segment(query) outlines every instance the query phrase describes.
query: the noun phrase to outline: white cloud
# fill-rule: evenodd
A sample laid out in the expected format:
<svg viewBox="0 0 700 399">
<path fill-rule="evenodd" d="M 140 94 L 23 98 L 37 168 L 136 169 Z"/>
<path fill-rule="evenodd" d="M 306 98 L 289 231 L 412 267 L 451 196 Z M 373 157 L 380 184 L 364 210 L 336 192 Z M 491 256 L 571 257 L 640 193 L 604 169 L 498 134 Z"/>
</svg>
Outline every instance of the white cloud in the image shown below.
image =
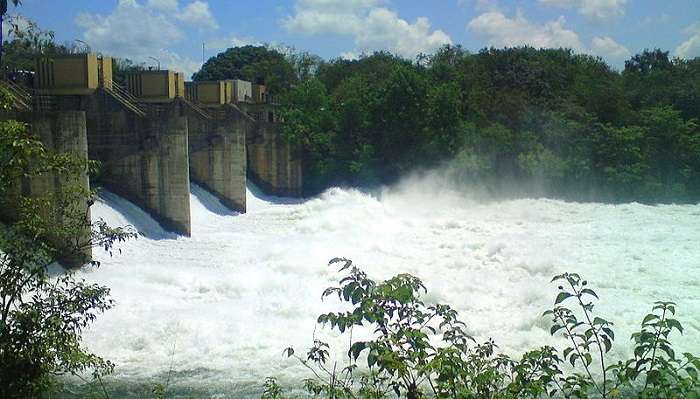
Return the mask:
<svg viewBox="0 0 700 399">
<path fill-rule="evenodd" d="M 590 19 L 602 21 L 614 18 L 618 18 L 623 16 L 625 12 L 625 6 L 628 0 L 539 0 L 543 5 L 565 8 L 576 8 L 580 14 Z"/>
<path fill-rule="evenodd" d="M 196 60 L 186 56 L 181 55 L 169 50 L 164 49 L 157 52 L 156 58 L 157 58 L 166 66 L 180 72 L 183 72 L 186 78 L 188 79 L 196 72 L 200 69 L 202 65 L 201 60 Z"/>
<path fill-rule="evenodd" d="M 117 6 L 110 15 L 104 16 L 95 14 L 83 13 L 78 14 L 76 18 L 77 25 L 85 30 L 83 37 L 92 46 L 105 52 L 128 56 L 147 56 L 155 49 L 160 49 L 178 41 L 184 37 L 184 32 L 164 15 L 155 13 L 133 0 L 120 0 Z"/>
<path fill-rule="evenodd" d="M 611 38 L 606 36 L 607 37 L 594 37 L 592 40 L 591 52 L 595 54 L 607 59 L 615 61 L 621 61 L 629 58 L 631 54 L 628 49 Z"/>
<path fill-rule="evenodd" d="M 206 41 L 206 48 L 212 50 L 223 50 L 232 47 L 240 47 L 248 45 L 259 46 L 263 44 L 253 38 L 241 37 L 234 35 L 224 37 L 210 40 Z"/>
<path fill-rule="evenodd" d="M 383 2 L 379 0 L 298 0 L 295 6 L 295 14 L 284 19 L 283 24 L 284 28 L 291 32 L 312 35 L 329 33 L 342 34 L 353 34 L 358 28 L 362 21 L 363 14 Z"/>
<path fill-rule="evenodd" d="M 356 53 L 349 51 L 351 52 L 341 52 L 339 56 L 342 59 L 353 61 L 353 60 L 357 60 L 359 57 Z"/>
<path fill-rule="evenodd" d="M 200 0 L 196 0 L 186 6 L 183 10 L 178 13 L 177 18 L 186 23 L 201 29 L 218 29 L 218 25 L 209 8 L 208 3 Z"/>
<path fill-rule="evenodd" d="M 497 0 L 458 0 L 459 6 L 463 7 L 470 6 L 474 6 L 477 10 L 486 11 L 499 11 L 502 9 L 499 5 Z"/>
<path fill-rule="evenodd" d="M 585 46 L 576 32 L 567 28 L 565 19 L 562 15 L 558 19 L 539 24 L 532 23 L 525 18 L 519 10 L 515 17 L 510 18 L 499 12 L 490 12 L 482 14 L 468 23 L 467 29 L 484 38 L 489 46 L 499 47 L 530 46 L 537 48 L 569 48 L 579 53 L 588 53 L 600 56 L 614 63 L 618 63 L 631 55 L 626 47 L 607 36 L 593 38 L 590 46 Z"/>
<path fill-rule="evenodd" d="M 430 53 L 445 44 L 451 43 L 450 37 L 441 30 L 431 30 L 430 24 L 427 18 L 419 16 L 413 24 L 400 18 L 395 11 L 380 6 L 384 0 L 299 0 L 295 6 L 295 13 L 282 21 L 283 26 L 288 32 L 310 35 L 320 35 L 329 34 L 350 36 L 354 39 L 355 49 L 344 54 L 354 54 L 379 50 L 388 50 L 406 57 L 413 57 L 419 53 Z"/>
<path fill-rule="evenodd" d="M 160 60 L 163 67 L 182 71 L 189 75 L 199 68 L 201 63 L 187 57 L 182 56 L 168 49 L 182 41 L 185 37 L 185 33 L 177 24 L 178 20 L 175 14 L 177 10 L 172 10 L 172 3 L 162 0 L 152 0 L 144 5 L 134 0 L 119 0 L 115 9 L 107 15 L 80 13 L 76 16 L 75 21 L 80 28 L 84 29 L 83 38 L 93 49 L 112 56 L 129 58 L 138 63 L 154 63 L 149 57 L 154 57 Z M 163 12 L 164 9 L 171 12 Z"/>
<path fill-rule="evenodd" d="M 429 53 L 446 44 L 452 43 L 450 37 L 441 30 L 430 31 L 430 23 L 426 17 L 418 17 L 413 25 L 398 17 L 397 13 L 384 8 L 376 8 L 371 10 L 364 22 L 363 29 L 357 32 L 355 38 L 357 46 L 362 50 L 388 49 L 407 57 L 412 57 L 420 53 Z"/>
<path fill-rule="evenodd" d="M 684 33 L 692 35 L 685 41 L 676 48 L 674 52 L 675 55 L 682 58 L 691 59 L 696 57 L 700 57 L 700 23 L 697 23 L 684 29 Z"/>
<path fill-rule="evenodd" d="M 178 10 L 179 6 L 178 4 L 178 0 L 148 0 L 148 7 L 158 10 L 166 12 L 171 11 L 169 12 L 174 12 Z"/>
<path fill-rule="evenodd" d="M 514 18 L 509 18 L 499 12 L 490 12 L 482 14 L 468 22 L 467 29 L 485 38 L 489 45 L 497 47 L 507 47 L 527 45 L 538 48 L 569 48 L 581 52 L 584 48 L 576 32 L 565 28 L 566 21 L 563 16 L 556 20 L 547 22 L 541 25 L 531 23 L 519 11 Z"/>
</svg>

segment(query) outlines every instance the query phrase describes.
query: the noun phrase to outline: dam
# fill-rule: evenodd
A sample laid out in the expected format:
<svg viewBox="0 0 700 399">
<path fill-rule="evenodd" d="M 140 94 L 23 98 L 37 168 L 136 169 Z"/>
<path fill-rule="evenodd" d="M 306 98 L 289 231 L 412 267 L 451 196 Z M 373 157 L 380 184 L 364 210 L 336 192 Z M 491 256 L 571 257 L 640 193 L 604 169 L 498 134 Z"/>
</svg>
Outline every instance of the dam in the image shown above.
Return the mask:
<svg viewBox="0 0 700 399">
<path fill-rule="evenodd" d="M 100 185 L 138 205 L 169 231 L 186 236 L 191 236 L 190 183 L 195 182 L 216 196 L 229 209 L 242 213 L 246 211 L 246 182 L 250 179 L 272 195 L 301 196 L 302 185 L 301 162 L 297 150 L 284 139 L 278 107 L 264 85 L 240 80 L 227 80 L 203 82 L 185 82 L 183 73 L 167 70 L 147 70 L 130 72 L 121 84 L 113 80 L 112 58 L 93 53 L 37 58 L 32 88 L 6 80 L 1 84 L 14 98 L 14 109 L 2 116 L 27 122 L 49 149 L 101 162 L 101 172 L 89 182 L 86 178 L 80 183 L 86 190 L 92 185 Z M 40 195 L 55 189 L 49 176 L 46 181 L 23 184 L 23 195 Z M 90 259 L 87 253 L 85 258 L 67 262 L 77 266 Z"/>
</svg>

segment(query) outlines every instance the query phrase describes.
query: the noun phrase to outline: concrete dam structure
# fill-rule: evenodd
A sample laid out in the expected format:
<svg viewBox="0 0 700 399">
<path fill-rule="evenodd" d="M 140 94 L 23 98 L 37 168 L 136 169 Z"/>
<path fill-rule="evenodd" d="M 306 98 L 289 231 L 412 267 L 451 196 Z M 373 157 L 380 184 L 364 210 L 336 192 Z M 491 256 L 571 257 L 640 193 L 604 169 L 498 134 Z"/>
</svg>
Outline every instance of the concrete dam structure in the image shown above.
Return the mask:
<svg viewBox="0 0 700 399">
<path fill-rule="evenodd" d="M 301 162 L 293 148 L 283 137 L 275 105 L 267 94 L 265 86 L 239 80 L 204 82 L 186 82 L 182 73 L 165 70 L 136 71 L 129 74 L 123 87 L 112 80 L 112 59 L 91 54 L 81 54 L 37 59 L 33 89 L 25 89 L 7 81 L 2 84 L 13 95 L 17 112 L 8 114 L 4 118 L 18 116 L 42 131 L 37 133 L 50 149 L 72 153 L 102 163 L 101 172 L 93 181 L 130 200 L 148 212 L 167 229 L 187 236 L 191 235 L 190 200 L 190 180 L 203 186 L 234 211 L 246 212 L 246 181 L 249 176 L 266 192 L 273 195 L 300 196 L 302 187 Z M 82 143 L 68 149 L 55 146 L 47 137 L 62 137 L 68 135 Z M 46 118 L 72 123 L 41 123 Z M 36 195 L 40 193 L 25 190 L 24 195 Z M 43 192 L 51 189 L 44 183 Z"/>
</svg>

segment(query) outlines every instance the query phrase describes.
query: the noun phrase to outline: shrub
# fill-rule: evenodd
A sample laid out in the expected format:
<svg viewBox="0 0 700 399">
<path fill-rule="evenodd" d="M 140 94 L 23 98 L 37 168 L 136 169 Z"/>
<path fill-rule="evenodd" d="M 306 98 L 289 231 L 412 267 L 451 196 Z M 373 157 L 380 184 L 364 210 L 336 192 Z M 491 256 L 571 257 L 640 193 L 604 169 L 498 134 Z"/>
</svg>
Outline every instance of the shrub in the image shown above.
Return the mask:
<svg viewBox="0 0 700 399">
<path fill-rule="evenodd" d="M 60 154 L 50 151 L 29 132 L 25 124 L 10 120 L 0 122 L 0 200 L 4 201 L 0 206 L 7 207 L 7 201 L 17 201 L 12 206 L 17 208 L 16 220 L 10 225 L 0 225 L 0 398 L 31 398 L 49 394 L 56 389 L 58 375 L 91 373 L 95 378 L 112 371 L 113 364 L 89 352 L 83 347 L 81 334 L 101 313 L 112 307 L 108 288 L 83 281 L 70 272 L 51 274 L 48 268 L 58 260 L 80 256 L 93 247 L 100 247 L 111 253 L 114 244 L 136 236 L 132 228 L 111 228 L 102 220 L 92 223 L 88 218 L 92 192 L 71 183 L 84 176 L 95 164 L 68 154 Z M 65 183 L 58 190 L 36 197 L 18 195 L 16 188 L 20 182 L 48 175 Z M 0 109 L 7 99 L 0 89 Z M 55 237 L 49 245 L 47 236 Z"/>
<path fill-rule="evenodd" d="M 689 353 L 677 356 L 669 339 L 673 329 L 682 334 L 682 324 L 674 318 L 676 305 L 671 302 L 656 302 L 651 312 L 643 319 L 640 331 L 632 335 L 634 355 L 631 359 L 614 361 L 609 356 L 615 337 L 612 323 L 595 314 L 594 307 L 599 295 L 578 274 L 568 273 L 556 276 L 551 280 L 561 283 L 554 306 L 543 314 L 552 318 L 551 335 L 564 335 L 569 345 L 561 350 L 549 345 L 526 352 L 518 360 L 497 353 L 497 345 L 491 340 L 479 344 L 467 333 L 455 310 L 443 304 L 428 305 L 420 299 L 426 289 L 420 280 L 410 275 L 402 274 L 377 284 L 348 259 L 335 258 L 329 264 L 341 264 L 340 271 L 345 273 L 337 285 L 324 290 L 323 298 L 337 295 L 340 301 L 350 305 L 352 310 L 319 315 L 318 322 L 351 337 L 348 349 L 349 364 L 340 370 L 336 362 L 331 363 L 328 344 L 316 339 L 304 357 L 297 355 L 293 348 L 285 349 L 287 356 L 296 358 L 311 371 L 312 377 L 304 380 L 304 389 L 311 397 L 345 398 L 382 398 L 396 396 L 412 399 L 425 397 L 448 398 L 541 398 L 548 397 L 581 398 L 597 397 L 672 398 L 700 398 L 699 358 Z M 282 389 L 273 378 L 266 381 L 263 398 L 283 398 Z M 367 341 L 352 340 L 352 330 L 357 326 L 370 327 L 374 337 Z"/>
</svg>

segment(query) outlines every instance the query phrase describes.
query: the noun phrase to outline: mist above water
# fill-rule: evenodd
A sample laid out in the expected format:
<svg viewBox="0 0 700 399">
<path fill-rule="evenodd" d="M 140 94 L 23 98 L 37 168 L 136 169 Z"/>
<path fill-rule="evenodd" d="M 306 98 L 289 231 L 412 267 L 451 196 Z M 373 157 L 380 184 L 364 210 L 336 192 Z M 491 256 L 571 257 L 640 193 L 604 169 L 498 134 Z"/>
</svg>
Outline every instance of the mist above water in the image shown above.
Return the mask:
<svg viewBox="0 0 700 399">
<path fill-rule="evenodd" d="M 630 348 L 628 338 L 656 299 L 678 302 L 679 316 L 688 332 L 675 340 L 681 349 L 700 353 L 700 205 L 664 205 L 573 203 L 546 199 L 486 200 L 484 195 L 450 184 L 438 174 L 428 173 L 369 194 L 355 189 L 332 188 L 316 198 L 303 201 L 263 196 L 255 187 L 248 187 L 248 213 L 239 215 L 229 211 L 204 189 L 192 186 L 192 238 L 178 237 L 162 230 L 148 215 L 123 199 L 106 191 L 92 209 L 92 218 L 103 218 L 111 225 L 132 224 L 145 235 L 121 246 L 123 253 L 112 258 L 95 251 L 103 267 L 81 272 L 83 278 L 109 286 L 118 305 L 100 318 L 84 338 L 89 349 L 117 363 L 115 378 L 128 386 L 161 382 L 170 373 L 171 385 L 184 392 L 189 390 L 233 397 L 255 395 L 266 376 L 278 376 L 284 384 L 299 384 L 309 373 L 281 352 L 290 345 L 301 351 L 311 345 L 317 314 L 337 308 L 335 301 L 320 301 L 321 291 L 338 280 L 337 271 L 326 264 L 336 255 L 350 258 L 373 278 L 381 279 L 408 272 L 422 278 L 428 289 L 426 301 L 453 305 L 478 339 L 494 338 L 503 352 L 514 355 L 552 341 L 547 321 L 539 316 L 552 302 L 557 287 L 548 283 L 553 275 L 567 271 L 582 273 L 602 298 L 597 310 L 616 325 L 615 351 L 626 355 Z M 325 329 L 316 331 L 322 338 L 335 344 L 340 360 L 347 343 Z"/>
</svg>

